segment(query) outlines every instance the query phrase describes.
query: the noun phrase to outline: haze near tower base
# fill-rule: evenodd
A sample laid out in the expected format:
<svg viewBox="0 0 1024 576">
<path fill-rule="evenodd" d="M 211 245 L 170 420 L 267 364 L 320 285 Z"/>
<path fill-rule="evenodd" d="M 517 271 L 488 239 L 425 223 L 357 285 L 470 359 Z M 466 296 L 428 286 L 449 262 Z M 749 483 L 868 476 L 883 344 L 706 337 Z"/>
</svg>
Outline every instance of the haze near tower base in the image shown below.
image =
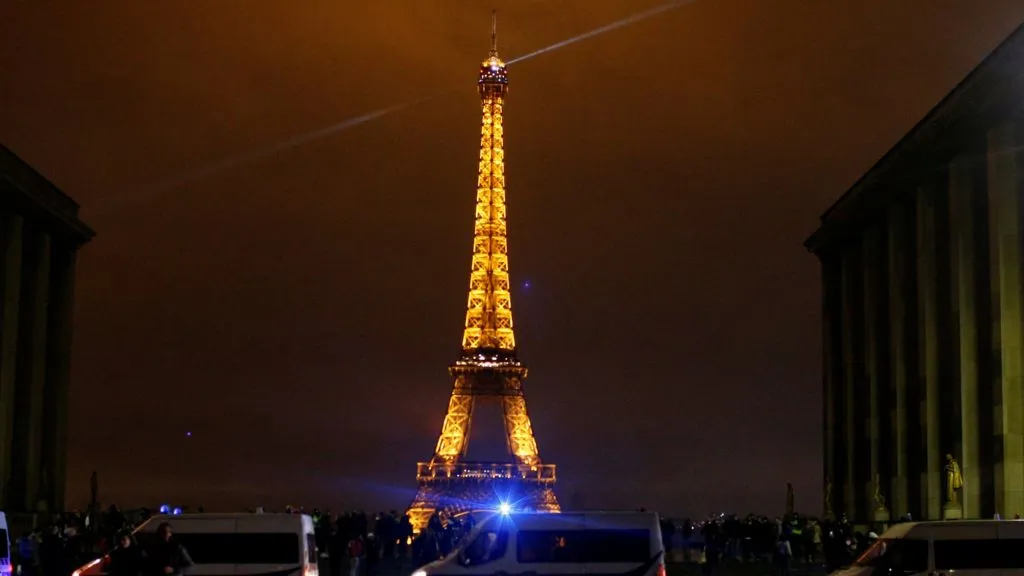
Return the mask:
<svg viewBox="0 0 1024 576">
<path fill-rule="evenodd" d="M 417 493 L 408 511 L 414 530 L 418 533 L 436 517 L 460 514 L 477 510 L 558 512 L 560 508 L 553 490 L 556 479 L 556 465 L 542 463 L 526 407 L 523 385 L 528 369 L 517 359 L 512 314 L 509 273 L 503 131 L 503 106 L 508 87 L 506 64 L 497 53 L 496 17 L 492 16 L 491 51 L 481 65 L 478 82 L 482 111 L 481 135 L 470 281 L 461 355 L 448 370 L 454 381 L 447 411 L 433 457 L 417 464 Z M 506 440 L 510 458 L 504 462 L 466 462 L 473 408 L 479 402 L 494 402 L 502 407 Z"/>
</svg>

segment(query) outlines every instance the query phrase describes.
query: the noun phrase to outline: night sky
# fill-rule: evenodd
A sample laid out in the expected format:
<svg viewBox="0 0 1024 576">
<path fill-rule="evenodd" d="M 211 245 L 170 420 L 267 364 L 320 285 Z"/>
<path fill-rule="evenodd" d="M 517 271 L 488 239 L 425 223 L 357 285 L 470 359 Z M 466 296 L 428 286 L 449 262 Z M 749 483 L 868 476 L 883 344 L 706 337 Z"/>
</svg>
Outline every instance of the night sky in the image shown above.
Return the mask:
<svg viewBox="0 0 1024 576">
<path fill-rule="evenodd" d="M 169 502 L 220 509 L 261 504 L 400 509 L 413 495 L 415 462 L 432 454 L 451 387 L 445 367 L 458 356 L 468 281 L 480 117 L 474 80 L 489 43 L 490 2 L 446 0 L 105 2 L 8 2 L 0 19 L 0 140 L 82 205 L 82 216 L 99 234 L 79 255 L 68 502 L 85 503 L 90 471 L 98 470 L 101 500 L 129 505 Z M 800 246 L 824 211 L 1024 18 L 1021 1 L 699 0 L 666 13 L 511 66 L 505 119 L 513 302 L 520 356 L 530 368 L 527 401 L 543 459 L 560 465 L 559 495 L 568 507 L 649 507 L 666 513 L 700 515 L 717 510 L 782 512 L 787 481 L 794 482 L 798 508 L 819 512 L 821 482 L 819 277 L 816 260 Z M 500 51 L 508 60 L 659 5 L 650 0 L 498 1 Z M 427 101 L 242 165 L 188 180 L 207 166 L 378 110 L 440 93 Z M 479 411 L 469 457 L 493 457 L 503 450 L 497 411 Z"/>
</svg>

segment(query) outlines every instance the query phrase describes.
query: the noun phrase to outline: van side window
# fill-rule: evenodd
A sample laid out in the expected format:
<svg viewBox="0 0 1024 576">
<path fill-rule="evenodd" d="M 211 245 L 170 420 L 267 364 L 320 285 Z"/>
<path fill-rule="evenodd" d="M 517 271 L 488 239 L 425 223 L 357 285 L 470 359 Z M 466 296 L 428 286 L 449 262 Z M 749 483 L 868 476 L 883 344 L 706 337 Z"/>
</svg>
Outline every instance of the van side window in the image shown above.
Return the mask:
<svg viewBox="0 0 1024 576">
<path fill-rule="evenodd" d="M 517 558 L 520 563 L 644 563 L 652 557 L 649 530 L 526 530 L 517 532 Z"/>
<path fill-rule="evenodd" d="M 460 563 L 465 566 L 477 566 L 489 563 L 503 558 L 507 550 L 508 540 L 508 531 L 503 529 L 480 532 L 477 537 L 464 551 L 460 556 Z"/>
<path fill-rule="evenodd" d="M 639 529 L 635 530 L 590 530 L 585 532 L 586 563 L 642 563 L 647 561 L 652 557 L 651 546 L 651 535 L 649 530 Z"/>
<path fill-rule="evenodd" d="M 517 534 L 517 560 L 521 563 L 552 563 L 575 562 L 580 555 L 573 549 L 581 544 L 578 537 L 583 531 L 559 530 L 520 530 Z"/>
<path fill-rule="evenodd" d="M 317 565 L 319 559 L 316 538 L 314 534 L 306 534 L 307 550 L 307 564 Z"/>
<path fill-rule="evenodd" d="M 935 565 L 937 570 L 1018 570 L 1024 568 L 1024 557 L 1020 552 L 1024 545 L 1024 540 L 1016 539 L 988 539 L 984 540 L 934 540 Z"/>
<path fill-rule="evenodd" d="M 177 532 L 173 536 L 186 550 L 195 564 L 303 564 L 304 557 L 301 551 L 300 535 L 294 532 L 286 533 L 189 533 Z M 145 550 L 150 550 L 155 543 L 156 533 L 136 533 L 137 542 Z"/>
</svg>

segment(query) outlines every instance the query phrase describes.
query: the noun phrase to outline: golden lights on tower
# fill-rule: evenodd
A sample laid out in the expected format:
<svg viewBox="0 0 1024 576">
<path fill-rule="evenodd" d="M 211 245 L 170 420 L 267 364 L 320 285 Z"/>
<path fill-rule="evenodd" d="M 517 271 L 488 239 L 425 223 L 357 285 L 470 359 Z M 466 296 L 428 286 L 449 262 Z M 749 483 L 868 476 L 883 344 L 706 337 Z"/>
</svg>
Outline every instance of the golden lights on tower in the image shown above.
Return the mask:
<svg viewBox="0 0 1024 576">
<path fill-rule="evenodd" d="M 434 454 L 430 461 L 417 463 L 417 492 L 408 510 L 415 532 L 422 530 L 435 512 L 459 513 L 487 506 L 494 498 L 496 485 L 507 491 L 510 482 L 516 486 L 518 509 L 557 513 L 560 509 L 553 487 L 557 477 L 555 464 L 542 463 L 527 410 L 523 387 L 528 371 L 516 357 L 511 305 L 508 255 L 503 126 L 503 108 L 507 87 L 506 65 L 497 54 L 495 23 L 492 19 L 492 41 L 490 55 L 481 65 L 478 82 L 482 111 L 481 134 L 470 281 L 461 356 L 448 370 L 455 382 Z M 502 407 L 507 445 L 514 462 L 464 462 L 469 442 L 474 409 L 477 401 L 498 402 Z"/>
<path fill-rule="evenodd" d="M 478 172 L 473 249 L 470 284 L 462 347 L 465 352 L 480 349 L 493 349 L 511 351 L 515 349 L 511 303 L 508 256 L 504 163 L 503 115 L 504 98 L 507 92 L 507 72 L 505 63 L 499 58 L 496 40 L 496 21 L 492 16 L 492 44 L 489 58 L 482 63 L 478 83 L 482 109 L 481 138 Z"/>
</svg>

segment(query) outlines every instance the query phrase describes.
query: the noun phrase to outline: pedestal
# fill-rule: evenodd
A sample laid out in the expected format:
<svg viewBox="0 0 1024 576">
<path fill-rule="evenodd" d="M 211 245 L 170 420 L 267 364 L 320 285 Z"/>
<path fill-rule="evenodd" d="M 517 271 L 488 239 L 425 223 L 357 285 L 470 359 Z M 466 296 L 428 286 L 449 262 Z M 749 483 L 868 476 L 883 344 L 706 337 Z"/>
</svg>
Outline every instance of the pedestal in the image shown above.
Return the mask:
<svg viewBox="0 0 1024 576">
<path fill-rule="evenodd" d="M 963 517 L 962 509 L 960 505 L 952 503 L 947 503 L 943 510 L 943 520 L 957 520 Z"/>
<path fill-rule="evenodd" d="M 890 511 L 886 508 L 882 507 L 875 509 L 873 519 L 876 523 L 887 524 L 891 521 Z"/>
</svg>

